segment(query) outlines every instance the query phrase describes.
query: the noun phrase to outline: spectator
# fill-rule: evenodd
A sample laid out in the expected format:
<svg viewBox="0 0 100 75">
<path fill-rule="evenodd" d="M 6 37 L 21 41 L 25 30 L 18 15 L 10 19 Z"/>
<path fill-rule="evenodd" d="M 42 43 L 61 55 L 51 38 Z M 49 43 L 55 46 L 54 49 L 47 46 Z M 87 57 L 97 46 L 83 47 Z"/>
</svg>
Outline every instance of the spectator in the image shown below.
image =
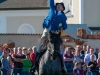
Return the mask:
<svg viewBox="0 0 100 75">
<path fill-rule="evenodd" d="M 85 54 L 89 54 L 91 46 L 89 45 L 87 45 Z"/>
<path fill-rule="evenodd" d="M 17 50 L 18 52 L 17 48 L 14 48 L 14 54 L 12 55 L 13 61 L 13 74 L 11 75 L 18 75 L 16 74 L 22 75 L 22 74 L 23 62 L 22 64 L 24 57 L 23 59 L 23 55 L 17 54 Z"/>
<path fill-rule="evenodd" d="M 28 52 L 26 47 L 23 47 L 22 49 L 22 53 L 25 60 L 27 53 Z"/>
<path fill-rule="evenodd" d="M 1 69 L 2 63 L 1 64 L 2 54 L 3 50 L 2 49 L 2 45 L 0 43 L 0 69 Z M 0 71 L 0 75 L 1 75 L 1 70 Z"/>
<path fill-rule="evenodd" d="M 9 55 L 12 55 L 14 53 L 13 49 L 9 48 L 10 52 Z"/>
<path fill-rule="evenodd" d="M 82 67 L 81 67 L 83 74 L 81 75 L 86 75 L 87 69 L 87 68 L 86 64 L 82 64 Z"/>
<path fill-rule="evenodd" d="M 96 48 L 95 51 L 95 53 L 94 53 L 96 57 L 97 58 L 98 58 L 99 48 Z"/>
<path fill-rule="evenodd" d="M 69 47 L 68 46 L 65 50 L 64 55 L 63 56 L 65 65 L 69 75 L 72 75 L 74 64 L 73 65 L 74 56 L 75 55 L 71 54 L 71 48 Z"/>
<path fill-rule="evenodd" d="M 82 60 L 80 58 L 80 53 L 77 49 L 75 52 L 74 59 L 74 63 L 78 62 L 82 62 Z"/>
<path fill-rule="evenodd" d="M 94 59 L 96 62 L 96 56 L 94 54 L 94 48 L 90 48 L 89 52 L 90 51 L 89 53 L 85 55 L 84 60 L 84 61 L 87 66 L 90 61 L 90 55 L 94 55 Z"/>
<path fill-rule="evenodd" d="M 99 69 L 97 63 L 94 59 L 94 58 L 95 57 L 93 53 L 91 56 L 90 54 L 90 62 L 88 63 L 88 67 L 90 67 L 90 71 L 94 74 L 92 75 L 99 75 Z"/>
<path fill-rule="evenodd" d="M 82 50 L 80 53 L 80 58 L 84 64 L 84 60 L 85 54 L 84 52 L 86 52 Z"/>
<path fill-rule="evenodd" d="M 87 45 L 83 45 L 82 50 L 86 51 L 86 49 Z"/>
<path fill-rule="evenodd" d="M 22 54 L 27 55 L 27 49 L 28 48 L 24 47 L 22 49 Z"/>
<path fill-rule="evenodd" d="M 30 69 L 32 65 L 32 63 L 29 57 L 30 55 L 31 54 L 27 54 L 26 57 L 26 59 L 24 59 L 23 64 L 23 75 L 31 75 L 30 70 Z"/>
<path fill-rule="evenodd" d="M 84 44 L 81 51 L 85 53 L 83 54 L 85 54 L 87 46 L 85 45 Z"/>
<path fill-rule="evenodd" d="M 73 73 L 75 75 L 81 75 L 81 69 L 80 71 L 81 64 L 78 62 L 76 62 L 74 66 Z"/>
<path fill-rule="evenodd" d="M 75 50 L 81 51 L 82 47 L 81 49 L 81 45 L 76 45 Z"/>
<path fill-rule="evenodd" d="M 29 54 L 33 52 L 32 49 L 33 48 L 28 48 L 28 52 Z"/>
<path fill-rule="evenodd" d="M 73 48 L 71 48 L 71 52 L 74 56 L 75 54 L 75 49 Z"/>
<path fill-rule="evenodd" d="M 17 54 L 22 55 L 22 51 L 21 47 L 16 48 L 18 49 L 18 50 Z"/>
<path fill-rule="evenodd" d="M 98 53 L 98 56 L 97 63 L 100 68 L 100 53 Z"/>
<path fill-rule="evenodd" d="M 8 63 L 9 65 L 8 64 L 9 70 L 9 75 L 11 75 L 12 63 L 12 58 L 10 54 L 9 56 L 7 56 Z"/>
<path fill-rule="evenodd" d="M 63 44 L 61 44 L 60 47 L 61 52 L 62 56 L 63 56 L 65 49 L 65 45 Z"/>
<path fill-rule="evenodd" d="M 4 48 L 3 51 L 7 53 L 7 57 L 9 55 L 10 51 L 10 49 L 8 48 Z"/>
<path fill-rule="evenodd" d="M 2 66 L 2 71 L 3 75 L 9 75 L 10 70 L 9 69 L 9 64 L 7 58 L 7 54 L 8 53 L 4 52 L 2 54 L 2 60 L 1 58 Z"/>
<path fill-rule="evenodd" d="M 30 54 L 30 59 L 32 63 L 33 66 L 34 64 L 35 56 L 36 54 L 35 53 L 37 48 L 35 47 L 37 46 L 33 46 L 32 49 L 33 52 Z"/>
<path fill-rule="evenodd" d="M 2 49 L 2 45 L 0 45 L 0 57 L 2 54 L 3 50 Z"/>
</svg>

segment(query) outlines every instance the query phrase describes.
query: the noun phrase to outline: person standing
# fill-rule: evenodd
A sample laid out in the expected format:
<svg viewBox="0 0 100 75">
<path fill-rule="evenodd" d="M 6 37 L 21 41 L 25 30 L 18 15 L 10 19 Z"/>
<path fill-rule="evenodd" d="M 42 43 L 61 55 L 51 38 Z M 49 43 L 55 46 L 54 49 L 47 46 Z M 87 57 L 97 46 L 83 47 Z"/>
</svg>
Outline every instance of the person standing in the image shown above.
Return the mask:
<svg viewBox="0 0 100 75">
<path fill-rule="evenodd" d="M 74 66 L 73 73 L 73 75 L 81 75 L 81 70 L 80 69 L 81 65 L 80 62 L 76 62 Z"/>
<path fill-rule="evenodd" d="M 98 62 L 94 60 L 94 56 L 95 57 L 93 53 L 91 56 L 90 54 L 90 60 L 88 64 L 88 66 L 90 69 L 90 70 L 93 74 L 94 75 L 99 75 L 99 67 L 97 63 Z"/>
<path fill-rule="evenodd" d="M 84 60 L 84 62 L 87 66 L 90 61 L 90 55 L 94 55 L 94 59 L 96 62 L 96 57 L 94 53 L 94 48 L 90 48 L 89 52 L 90 51 L 89 53 L 85 55 Z"/>
<path fill-rule="evenodd" d="M 34 62 L 36 53 L 35 53 L 37 48 L 35 47 L 37 46 L 33 46 L 32 48 L 32 52 L 30 54 L 30 59 L 32 63 L 33 66 L 34 64 Z"/>
<path fill-rule="evenodd" d="M 16 48 L 14 48 L 14 54 L 12 54 L 12 57 L 13 61 L 12 59 L 13 65 L 13 71 L 12 75 L 18 75 L 16 74 L 22 75 L 23 62 L 23 61 L 25 57 L 23 55 L 17 54 L 18 49 Z"/>
<path fill-rule="evenodd" d="M 98 58 L 99 48 L 96 48 L 94 53 L 96 57 L 97 58 Z"/>
<path fill-rule="evenodd" d="M 8 53 L 4 52 L 2 54 L 2 60 L 1 58 L 2 66 L 2 71 L 3 75 L 9 75 L 10 70 L 9 69 L 9 64 L 7 58 L 7 54 Z"/>
<path fill-rule="evenodd" d="M 26 75 L 31 75 L 30 70 L 30 69 L 32 65 L 32 63 L 29 57 L 30 54 L 27 54 L 26 57 L 23 62 L 23 73 L 21 74 Z"/>
<path fill-rule="evenodd" d="M 69 47 L 68 46 L 65 50 L 63 57 L 64 61 L 68 74 L 69 75 L 74 75 L 72 74 L 73 70 L 74 64 L 73 65 L 74 56 L 75 55 L 71 54 L 71 48 Z"/>
</svg>

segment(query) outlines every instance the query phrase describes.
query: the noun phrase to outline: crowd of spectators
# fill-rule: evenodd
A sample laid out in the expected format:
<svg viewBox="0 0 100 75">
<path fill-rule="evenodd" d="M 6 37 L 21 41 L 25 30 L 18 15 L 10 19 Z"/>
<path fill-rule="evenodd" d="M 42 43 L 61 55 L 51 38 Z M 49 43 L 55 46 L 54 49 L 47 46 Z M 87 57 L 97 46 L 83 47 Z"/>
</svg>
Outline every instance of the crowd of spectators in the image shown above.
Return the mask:
<svg viewBox="0 0 100 75">
<path fill-rule="evenodd" d="M 31 48 L 21 47 L 23 48 L 19 47 L 16 47 L 12 49 L 10 48 L 2 48 L 1 44 L 0 47 L 0 75 L 19 75 L 17 74 L 22 75 L 31 75 L 30 70 L 32 66 L 34 63 L 35 56 L 36 46 L 35 46 Z"/>
<path fill-rule="evenodd" d="M 63 43 L 60 47 L 62 56 L 63 56 L 64 63 L 66 67 L 68 75 L 90 75 L 88 74 L 90 71 L 91 75 L 99 75 L 100 59 L 100 57 L 99 48 L 93 48 L 89 45 L 78 45 L 74 47 L 70 46 L 68 46 L 66 47 Z M 11 48 L 4 47 L 6 48 L 2 48 L 2 45 L 0 45 L 0 75 L 19 75 L 17 74 L 22 75 L 32 75 L 30 71 L 31 68 L 34 64 L 35 56 L 36 48 L 37 50 L 36 46 L 34 46 L 31 48 L 21 47 L 23 48 L 19 47 Z"/>
<path fill-rule="evenodd" d="M 67 69 L 68 75 L 99 75 L 100 60 L 100 57 L 99 48 L 95 48 L 95 49 L 90 46 L 91 45 L 84 45 L 80 46 L 82 45 L 78 45 L 75 47 L 64 47 L 66 48 L 61 50 L 65 50 L 61 52 L 64 52 L 63 55 L 65 65 Z"/>
</svg>

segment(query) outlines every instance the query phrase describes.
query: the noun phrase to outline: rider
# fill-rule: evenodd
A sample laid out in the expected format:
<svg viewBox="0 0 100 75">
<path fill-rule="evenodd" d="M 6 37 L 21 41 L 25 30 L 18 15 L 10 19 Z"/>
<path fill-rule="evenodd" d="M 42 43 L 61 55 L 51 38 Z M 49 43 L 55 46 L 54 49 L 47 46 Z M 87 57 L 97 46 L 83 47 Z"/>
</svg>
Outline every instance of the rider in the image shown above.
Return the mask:
<svg viewBox="0 0 100 75">
<path fill-rule="evenodd" d="M 67 29 L 67 25 L 66 22 L 67 18 L 63 11 L 65 10 L 65 7 L 63 2 L 59 3 L 56 3 L 56 5 L 54 5 L 54 0 L 49 0 L 50 5 L 49 3 L 50 9 L 48 16 L 44 19 L 43 26 L 44 29 L 43 34 L 41 38 L 41 40 L 36 52 L 35 62 L 33 63 L 35 63 L 33 69 L 34 72 L 36 68 L 38 63 L 36 61 L 38 55 L 40 54 L 41 50 L 41 43 L 46 36 L 48 35 L 49 31 L 56 33 L 58 32 L 58 30 L 62 29 L 63 30 Z M 66 72 L 64 68 L 64 66 L 65 65 L 61 66 L 62 68 L 62 70 L 65 74 Z M 63 63 L 62 57 L 61 60 Z"/>
</svg>

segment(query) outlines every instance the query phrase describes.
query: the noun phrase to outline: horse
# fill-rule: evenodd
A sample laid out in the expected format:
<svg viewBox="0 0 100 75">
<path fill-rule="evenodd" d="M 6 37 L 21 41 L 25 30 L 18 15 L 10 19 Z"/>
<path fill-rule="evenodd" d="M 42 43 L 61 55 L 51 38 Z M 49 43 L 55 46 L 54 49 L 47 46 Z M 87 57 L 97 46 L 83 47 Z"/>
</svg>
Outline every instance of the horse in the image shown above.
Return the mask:
<svg viewBox="0 0 100 75">
<path fill-rule="evenodd" d="M 62 75 L 61 68 L 61 61 L 60 63 L 61 60 L 59 56 L 60 52 L 60 45 L 62 42 L 61 37 L 60 39 L 61 32 L 57 33 L 55 33 L 49 32 L 49 39 L 45 41 L 46 42 L 42 44 L 45 44 L 42 46 L 46 49 L 43 55 L 42 56 L 40 61 L 39 62 L 39 70 L 38 68 L 39 72 L 38 70 L 38 75 Z"/>
</svg>

